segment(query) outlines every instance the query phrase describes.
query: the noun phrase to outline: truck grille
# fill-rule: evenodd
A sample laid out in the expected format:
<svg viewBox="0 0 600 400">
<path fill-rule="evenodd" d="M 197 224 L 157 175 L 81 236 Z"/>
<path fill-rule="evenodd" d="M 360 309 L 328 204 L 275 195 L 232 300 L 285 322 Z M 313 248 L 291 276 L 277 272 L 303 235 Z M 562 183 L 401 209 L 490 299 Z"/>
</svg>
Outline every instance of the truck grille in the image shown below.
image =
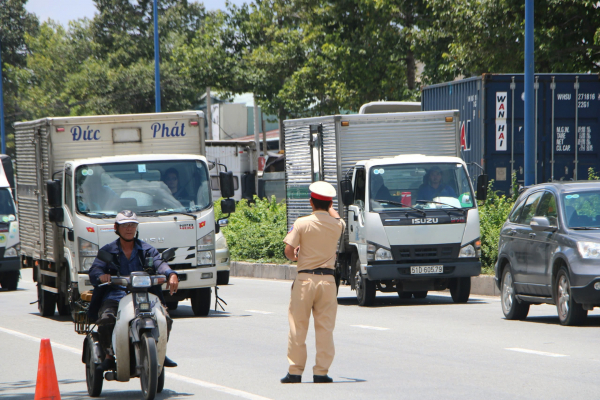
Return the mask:
<svg viewBox="0 0 600 400">
<path fill-rule="evenodd" d="M 391 246 L 392 253 L 395 261 L 399 263 L 422 262 L 438 262 L 442 259 L 453 258 L 457 258 L 460 250 L 460 244 L 446 244 L 437 246 L 433 245 L 423 246 Z"/>
</svg>

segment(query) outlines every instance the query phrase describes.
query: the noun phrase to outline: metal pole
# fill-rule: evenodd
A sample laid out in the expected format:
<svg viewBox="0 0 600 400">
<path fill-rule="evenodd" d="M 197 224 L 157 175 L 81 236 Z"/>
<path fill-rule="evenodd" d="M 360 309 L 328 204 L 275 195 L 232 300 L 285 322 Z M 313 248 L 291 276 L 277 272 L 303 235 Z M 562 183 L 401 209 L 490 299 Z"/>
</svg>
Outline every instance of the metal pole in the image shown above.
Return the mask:
<svg viewBox="0 0 600 400">
<path fill-rule="evenodd" d="M 156 109 L 155 109 L 157 113 L 161 112 L 161 104 L 160 81 L 159 53 L 158 23 L 157 0 L 154 0 L 153 8 L 154 20 L 154 42 L 155 64 L 155 101 Z"/>
<path fill-rule="evenodd" d="M 514 171 L 514 128 L 514 97 L 516 88 L 515 79 L 514 75 L 511 80 L 510 88 L 512 96 L 511 105 L 511 162 L 510 160 L 511 166 L 511 176 L 510 174 L 511 189 L 512 191 L 512 182 Z"/>
<path fill-rule="evenodd" d="M 535 156 L 534 133 L 534 80 L 534 11 L 533 0 L 525 0 L 525 60 L 524 64 L 525 102 L 525 126 L 524 132 L 525 136 L 524 147 L 524 182 L 525 186 L 529 186 L 535 183 Z"/>
<path fill-rule="evenodd" d="M 260 145 L 259 112 L 258 105 L 256 96 L 254 94 L 253 98 L 254 102 L 253 110 L 254 128 L 254 137 L 256 148 L 256 158 L 260 157 Z M 257 195 L 258 193 L 258 169 L 255 176 L 255 186 L 257 189 Z M 264 157 L 265 163 L 266 161 L 266 157 Z"/>
<path fill-rule="evenodd" d="M 214 140 L 213 136 L 212 115 L 212 108 L 211 89 L 209 85 L 206 89 L 206 95 L 207 113 L 206 113 L 208 129 L 208 140 Z M 220 130 L 218 135 L 217 139 L 220 139 Z"/>
<path fill-rule="evenodd" d="M 537 184 L 538 174 L 538 104 L 539 84 L 538 79 L 540 78 L 536 76 L 535 79 L 534 89 L 535 91 L 535 114 L 534 125 L 535 137 L 534 144 L 535 154 L 534 183 Z"/>
<path fill-rule="evenodd" d="M 555 98 L 555 91 L 556 87 L 555 78 L 553 75 L 552 82 L 550 86 L 552 91 L 552 105 L 551 128 L 551 138 L 552 136 L 551 143 L 551 181 L 554 181 L 554 164 L 555 162 L 554 157 L 555 145 L 556 147 L 555 140 L 554 116 Z"/>
<path fill-rule="evenodd" d="M 579 87 L 578 76 L 576 76 L 576 81 L 574 85 L 575 91 L 575 156 L 574 165 L 575 163 L 574 170 L 574 180 L 577 181 L 578 179 L 578 159 L 579 143 L 578 120 L 578 91 Z"/>
<path fill-rule="evenodd" d="M 6 154 L 6 140 L 5 131 L 4 110 L 3 96 L 2 75 L 2 71 L 1 48 L 1 40 L 0 43 L 0 126 L 1 148 L 2 154 Z"/>
</svg>

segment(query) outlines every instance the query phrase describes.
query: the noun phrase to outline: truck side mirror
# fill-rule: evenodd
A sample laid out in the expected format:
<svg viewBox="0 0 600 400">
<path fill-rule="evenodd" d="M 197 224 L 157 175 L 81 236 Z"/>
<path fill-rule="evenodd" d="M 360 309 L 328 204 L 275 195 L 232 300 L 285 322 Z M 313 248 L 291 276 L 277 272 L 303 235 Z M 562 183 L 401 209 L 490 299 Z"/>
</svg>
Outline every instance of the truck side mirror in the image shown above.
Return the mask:
<svg viewBox="0 0 600 400">
<path fill-rule="evenodd" d="M 477 187 L 476 189 L 477 193 L 476 198 L 477 196 L 477 200 L 485 201 L 487 199 L 488 177 L 486 174 L 483 174 L 478 177 L 477 182 Z"/>
<path fill-rule="evenodd" d="M 235 212 L 235 206 L 236 208 L 235 200 L 233 199 L 227 198 L 229 199 L 222 199 L 221 202 L 221 212 L 224 214 L 229 214 Z"/>
<path fill-rule="evenodd" d="M 351 182 L 350 180 L 342 180 L 339 184 L 340 192 L 342 201 L 345 206 L 348 206 L 352 204 L 354 199 L 354 195 Z"/>
<path fill-rule="evenodd" d="M 62 223 L 64 220 L 64 211 L 62 207 L 54 207 L 49 209 L 49 213 L 48 217 L 50 222 L 55 223 Z"/>
<path fill-rule="evenodd" d="M 230 171 L 226 172 L 219 172 L 220 185 L 220 189 L 222 197 L 226 198 L 230 198 L 234 196 L 234 182 L 233 173 Z"/>
<path fill-rule="evenodd" d="M 46 182 L 47 188 L 47 193 L 48 203 L 50 207 L 62 207 L 62 195 L 61 180 L 50 180 Z"/>
</svg>

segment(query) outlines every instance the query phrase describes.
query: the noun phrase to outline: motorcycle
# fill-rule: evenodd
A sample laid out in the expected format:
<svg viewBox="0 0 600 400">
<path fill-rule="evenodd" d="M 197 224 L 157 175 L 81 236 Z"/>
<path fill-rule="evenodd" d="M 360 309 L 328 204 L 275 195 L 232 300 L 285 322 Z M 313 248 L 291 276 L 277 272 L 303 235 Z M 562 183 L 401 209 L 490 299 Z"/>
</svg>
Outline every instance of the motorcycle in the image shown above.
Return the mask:
<svg viewBox="0 0 600 400">
<path fill-rule="evenodd" d="M 88 325 L 87 333 L 83 346 L 83 355 L 82 360 L 86 367 L 86 380 L 89 396 L 98 398 L 102 390 L 103 380 L 126 382 L 132 378 L 139 377 L 144 400 L 151 400 L 163 390 L 165 378 L 164 363 L 167 347 L 167 323 L 165 309 L 157 296 L 149 292 L 150 287 L 166 283 L 165 275 L 156 275 L 152 258 L 148 258 L 143 272 L 132 272 L 130 276 L 120 276 L 118 267 L 113 263 L 113 254 L 100 250 L 97 257 L 108 264 L 110 269 L 116 270 L 117 276 L 111 276 L 111 281 L 101 285 L 116 285 L 128 293 L 120 300 L 112 340 L 116 366 L 115 370 L 104 371 L 98 367 L 105 358 L 104 350 L 101 346 L 99 333 Z M 162 259 L 169 262 L 175 254 L 175 247 L 162 252 Z"/>
</svg>

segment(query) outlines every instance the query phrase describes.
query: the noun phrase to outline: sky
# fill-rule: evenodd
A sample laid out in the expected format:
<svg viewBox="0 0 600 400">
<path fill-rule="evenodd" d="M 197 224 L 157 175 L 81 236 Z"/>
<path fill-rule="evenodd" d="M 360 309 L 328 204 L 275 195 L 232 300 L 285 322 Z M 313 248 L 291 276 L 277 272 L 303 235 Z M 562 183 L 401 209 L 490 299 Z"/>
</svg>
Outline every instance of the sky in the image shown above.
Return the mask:
<svg viewBox="0 0 600 400">
<path fill-rule="evenodd" d="M 68 21 L 85 17 L 92 18 L 96 11 L 93 0 L 29 0 L 24 7 L 30 12 L 36 14 L 41 21 L 45 21 L 49 18 L 59 22 L 64 26 L 68 26 Z M 225 10 L 225 0 L 203 0 L 206 10 L 211 10 L 220 9 Z M 230 0 L 231 3 L 238 5 L 251 2 L 250 0 Z"/>
</svg>

